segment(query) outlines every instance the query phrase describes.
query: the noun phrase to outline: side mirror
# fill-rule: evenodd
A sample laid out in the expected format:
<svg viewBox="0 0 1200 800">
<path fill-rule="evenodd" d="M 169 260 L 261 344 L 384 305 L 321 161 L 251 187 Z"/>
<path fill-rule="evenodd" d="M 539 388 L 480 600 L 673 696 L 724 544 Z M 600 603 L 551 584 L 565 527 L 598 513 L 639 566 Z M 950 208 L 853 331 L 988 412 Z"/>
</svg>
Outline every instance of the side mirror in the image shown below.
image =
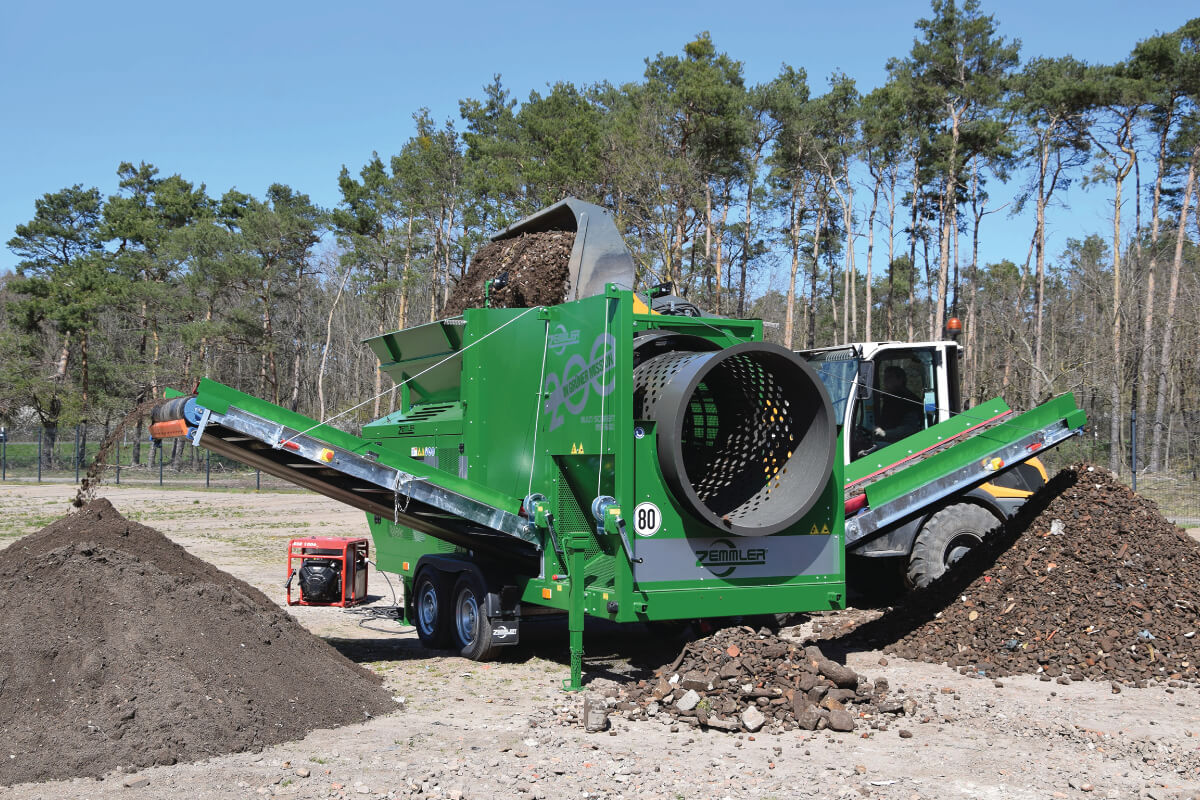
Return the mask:
<svg viewBox="0 0 1200 800">
<path fill-rule="evenodd" d="M 873 395 L 873 386 L 874 382 L 875 366 L 874 362 L 868 361 L 860 362 L 856 387 L 857 398 L 864 400 L 870 399 Z"/>
</svg>

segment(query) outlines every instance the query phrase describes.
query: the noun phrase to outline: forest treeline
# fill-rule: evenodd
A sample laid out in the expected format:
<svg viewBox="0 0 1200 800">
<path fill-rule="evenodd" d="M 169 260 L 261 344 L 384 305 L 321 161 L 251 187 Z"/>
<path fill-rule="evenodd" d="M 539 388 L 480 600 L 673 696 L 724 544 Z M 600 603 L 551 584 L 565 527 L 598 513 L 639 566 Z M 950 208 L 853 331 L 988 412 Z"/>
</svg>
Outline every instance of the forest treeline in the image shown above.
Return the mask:
<svg viewBox="0 0 1200 800">
<path fill-rule="evenodd" d="M 611 208 L 633 254 L 641 286 L 670 281 L 695 304 L 716 314 L 762 317 L 773 339 L 796 348 L 860 340 L 939 338 L 950 315 L 964 322 L 964 395 L 974 403 L 1001 394 L 1015 407 L 1030 406 L 1060 391 L 1075 391 L 1109 442 L 1112 467 L 1128 456 L 1127 418 L 1135 411 L 1143 422 L 1138 467 L 1151 470 L 1200 462 L 1200 356 L 1197 170 L 1200 165 L 1200 18 L 1135 44 L 1119 64 L 1086 64 L 1069 56 L 1026 59 L 975 0 L 934 0 L 928 16 L 916 21 L 912 50 L 887 60 L 887 83 L 868 91 L 843 74 L 816 77 L 787 64 L 768 83 L 747 84 L 742 63 L 703 33 L 677 53 L 647 57 L 643 79 L 623 85 L 558 83 L 519 102 L 496 76 L 479 97 L 460 101 L 460 118 L 438 123 L 425 108 L 413 114 L 415 133 L 391 155 L 372 154 L 362 169 L 336 175 L 341 200 L 323 209 L 297 188 L 274 184 L 260 198 L 232 189 L 217 196 L 194 176 L 165 175 L 149 163 L 121 163 L 115 195 L 77 184 L 36 199 L 33 219 L 17 227 L 7 246 L 20 258 L 16 273 L 0 277 L 0 421 L 28 417 L 50 429 L 82 421 L 106 425 L 165 386 L 188 387 L 205 375 L 322 419 L 389 388 L 362 338 L 435 319 L 486 235 L 569 195 Z M 1094 233 L 1047 253 L 1047 230 L 1073 215 L 1063 196 L 1073 183 L 1106 197 L 1111 219 Z M 978 249 L 997 213 L 1034 219 L 1025 237 L 1006 243 L 1010 258 L 979 264 Z M 352 426 L 395 406 L 387 393 L 342 420 Z"/>
</svg>

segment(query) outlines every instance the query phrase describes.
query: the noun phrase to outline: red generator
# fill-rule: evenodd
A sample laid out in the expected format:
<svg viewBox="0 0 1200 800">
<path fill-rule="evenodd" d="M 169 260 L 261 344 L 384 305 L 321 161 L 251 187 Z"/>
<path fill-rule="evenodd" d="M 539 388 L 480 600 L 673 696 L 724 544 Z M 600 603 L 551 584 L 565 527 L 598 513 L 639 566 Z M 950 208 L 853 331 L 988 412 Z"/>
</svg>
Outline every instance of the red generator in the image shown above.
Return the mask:
<svg viewBox="0 0 1200 800">
<path fill-rule="evenodd" d="M 286 585 L 288 605 L 351 607 L 366 601 L 368 584 L 367 567 L 370 541 L 366 538 L 342 537 L 293 538 L 288 545 L 288 577 Z M 293 581 L 298 585 L 299 597 L 293 600 Z"/>
</svg>

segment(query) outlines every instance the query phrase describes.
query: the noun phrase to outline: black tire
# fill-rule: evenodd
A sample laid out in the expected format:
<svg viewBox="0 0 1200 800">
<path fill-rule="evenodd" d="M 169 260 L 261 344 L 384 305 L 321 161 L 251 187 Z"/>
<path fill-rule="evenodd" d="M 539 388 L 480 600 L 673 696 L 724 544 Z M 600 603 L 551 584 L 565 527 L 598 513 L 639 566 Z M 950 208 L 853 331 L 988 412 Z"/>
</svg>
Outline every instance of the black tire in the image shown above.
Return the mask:
<svg viewBox="0 0 1200 800">
<path fill-rule="evenodd" d="M 493 643 L 493 628 L 491 620 L 486 615 L 486 594 L 482 582 L 476 574 L 470 571 L 465 571 L 459 577 L 454 587 L 452 613 L 452 627 L 455 646 L 463 657 L 477 661 L 486 661 L 494 659 L 498 647 Z"/>
<path fill-rule="evenodd" d="M 413 597 L 414 606 L 413 619 L 419 639 L 424 646 L 431 649 L 446 649 L 450 645 L 453 625 L 450 593 L 448 589 L 449 577 L 437 569 L 425 568 L 417 576 L 414 582 Z"/>
<path fill-rule="evenodd" d="M 914 543 L 905 576 L 905 583 L 911 588 L 923 588 L 939 578 L 971 549 L 981 543 L 989 532 L 1001 523 L 993 514 L 980 506 L 967 503 L 959 503 L 944 508 L 933 515 L 923 526 Z"/>
</svg>

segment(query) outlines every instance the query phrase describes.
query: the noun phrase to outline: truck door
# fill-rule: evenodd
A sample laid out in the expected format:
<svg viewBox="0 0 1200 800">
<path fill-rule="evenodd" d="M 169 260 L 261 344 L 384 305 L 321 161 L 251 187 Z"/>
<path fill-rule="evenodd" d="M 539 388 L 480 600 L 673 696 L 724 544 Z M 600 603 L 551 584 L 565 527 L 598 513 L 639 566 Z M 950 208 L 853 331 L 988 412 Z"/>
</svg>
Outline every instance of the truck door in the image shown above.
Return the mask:
<svg viewBox="0 0 1200 800">
<path fill-rule="evenodd" d="M 861 427 L 871 433 L 876 445 L 881 446 L 894 443 L 938 423 L 948 411 L 945 380 L 939 381 L 943 359 L 936 347 L 901 347 L 878 350 L 873 360 L 875 365 L 873 391 L 870 398 L 862 400 Z"/>
</svg>

